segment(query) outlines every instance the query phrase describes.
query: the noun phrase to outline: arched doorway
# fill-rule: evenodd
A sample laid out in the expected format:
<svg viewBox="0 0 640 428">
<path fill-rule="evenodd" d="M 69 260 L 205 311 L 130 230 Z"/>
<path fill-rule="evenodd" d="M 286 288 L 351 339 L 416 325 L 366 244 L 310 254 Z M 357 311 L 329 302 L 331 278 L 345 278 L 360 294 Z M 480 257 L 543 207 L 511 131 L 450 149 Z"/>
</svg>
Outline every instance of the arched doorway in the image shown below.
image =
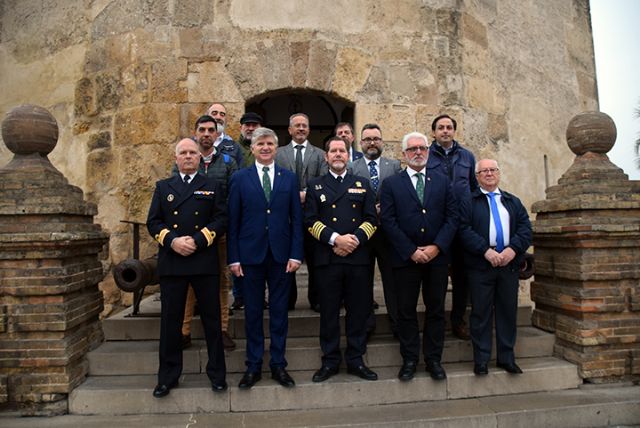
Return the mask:
<svg viewBox="0 0 640 428">
<path fill-rule="evenodd" d="M 325 92 L 301 89 L 288 89 L 267 92 L 254 97 L 246 102 L 244 110 L 259 113 L 263 118 L 265 123 L 263 125 L 274 130 L 277 134 L 281 146 L 288 144 L 291 139 L 288 132 L 289 117 L 295 113 L 304 113 L 309 116 L 311 129 L 309 140 L 315 146 L 323 148 L 325 140 L 333 135 L 335 125 L 339 122 L 348 122 L 353 124 L 354 116 L 354 104 L 348 101 Z"/>
</svg>

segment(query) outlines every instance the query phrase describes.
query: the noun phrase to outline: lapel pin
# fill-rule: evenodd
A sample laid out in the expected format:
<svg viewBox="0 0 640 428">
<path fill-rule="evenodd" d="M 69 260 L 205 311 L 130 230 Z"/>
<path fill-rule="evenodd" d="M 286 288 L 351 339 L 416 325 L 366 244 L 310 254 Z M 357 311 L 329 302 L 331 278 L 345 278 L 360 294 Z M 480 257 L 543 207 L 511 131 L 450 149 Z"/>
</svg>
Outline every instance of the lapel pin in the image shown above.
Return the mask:
<svg viewBox="0 0 640 428">
<path fill-rule="evenodd" d="M 174 196 L 173 194 L 169 194 L 167 197 L 167 201 L 170 202 L 172 202 L 174 200 Z"/>
</svg>

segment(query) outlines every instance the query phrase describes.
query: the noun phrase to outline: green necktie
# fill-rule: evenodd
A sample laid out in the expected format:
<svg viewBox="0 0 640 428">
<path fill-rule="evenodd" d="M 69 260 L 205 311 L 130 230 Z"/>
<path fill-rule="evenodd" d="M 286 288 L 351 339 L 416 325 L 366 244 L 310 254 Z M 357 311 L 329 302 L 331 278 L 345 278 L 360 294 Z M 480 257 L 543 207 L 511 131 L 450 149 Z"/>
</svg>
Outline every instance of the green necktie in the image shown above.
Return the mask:
<svg viewBox="0 0 640 428">
<path fill-rule="evenodd" d="M 424 203 L 424 192 L 425 186 L 423 177 L 424 173 L 416 173 L 417 180 L 416 189 L 417 195 L 421 205 Z"/>
<path fill-rule="evenodd" d="M 271 201 L 270 200 L 271 186 L 271 181 L 269 175 L 269 167 L 264 166 L 262 169 L 263 171 L 262 181 L 263 189 L 267 202 Z"/>
</svg>

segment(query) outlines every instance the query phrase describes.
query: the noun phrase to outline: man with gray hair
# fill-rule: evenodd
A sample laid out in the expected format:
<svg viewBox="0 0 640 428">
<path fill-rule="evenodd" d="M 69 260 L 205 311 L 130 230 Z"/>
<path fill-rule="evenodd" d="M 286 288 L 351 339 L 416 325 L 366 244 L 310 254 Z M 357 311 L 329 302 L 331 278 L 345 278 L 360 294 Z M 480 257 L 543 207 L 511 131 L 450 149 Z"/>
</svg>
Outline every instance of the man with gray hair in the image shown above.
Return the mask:
<svg viewBox="0 0 640 428">
<path fill-rule="evenodd" d="M 229 217 L 227 261 L 233 274 L 243 278 L 242 284 L 245 307 L 246 371 L 239 384 L 239 389 L 248 389 L 261 379 L 264 345 L 263 320 L 263 306 L 266 282 L 269 293 L 270 366 L 273 379 L 288 388 L 296 384 L 286 371 L 287 362 L 285 358 L 286 338 L 288 330 L 288 307 L 290 282 L 287 277 L 299 268 L 303 255 L 302 232 L 303 222 L 298 183 L 295 175 L 274 163 L 278 142 L 276 134 L 269 128 L 258 128 L 253 133 L 251 147 L 255 160 L 254 164 L 238 171 L 231 177 L 229 195 Z"/>
<path fill-rule="evenodd" d="M 471 295 L 472 307 L 470 319 L 470 328 L 474 357 L 474 373 L 479 376 L 488 374 L 488 362 L 491 358 L 492 342 L 492 327 L 495 313 L 497 366 L 512 374 L 519 374 L 523 372 L 515 361 L 514 349 L 516 340 L 516 331 L 519 279 L 519 269 L 524 256 L 532 240 L 532 229 L 526 209 L 517 197 L 499 188 L 500 172 L 497 161 L 490 159 L 485 159 L 478 161 L 475 167 L 479 188 L 471 192 L 471 198 L 460 201 L 460 233 L 464 246 L 465 258 Z"/>
<path fill-rule="evenodd" d="M 458 214 L 448 177 L 439 170 L 428 167 L 429 150 L 427 136 L 415 132 L 403 136 L 402 150 L 408 166 L 404 171 L 386 179 L 381 191 L 381 225 L 390 239 L 392 246 L 391 260 L 398 307 L 397 328 L 403 364 L 398 374 L 399 380 L 408 381 L 414 377 L 419 357 L 420 339 L 416 305 L 421 290 L 426 309 L 423 336 L 423 351 L 426 369 L 434 380 L 444 380 L 447 374 L 441 364 L 445 330 L 445 298 L 448 280 L 448 251 L 458 226 Z"/>
</svg>

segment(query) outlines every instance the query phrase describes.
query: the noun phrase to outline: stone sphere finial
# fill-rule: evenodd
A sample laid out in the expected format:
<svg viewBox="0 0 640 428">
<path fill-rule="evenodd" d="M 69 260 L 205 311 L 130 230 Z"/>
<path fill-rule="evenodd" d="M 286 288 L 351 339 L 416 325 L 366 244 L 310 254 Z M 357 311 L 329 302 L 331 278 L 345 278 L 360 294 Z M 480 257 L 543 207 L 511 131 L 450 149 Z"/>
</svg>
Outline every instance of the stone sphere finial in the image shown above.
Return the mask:
<svg viewBox="0 0 640 428">
<path fill-rule="evenodd" d="M 601 112 L 591 111 L 581 113 L 573 117 L 567 128 L 566 136 L 569 147 L 573 153 L 579 156 L 589 152 L 604 154 L 611 150 L 616 140 L 617 132 L 615 124 L 611 117 Z"/>
<path fill-rule="evenodd" d="M 38 153 L 45 156 L 55 148 L 58 138 L 58 126 L 54 117 L 43 107 L 28 104 L 16 107 L 8 112 L 2 124 L 2 135 L 4 142 L 11 152 L 17 155 L 26 155 L 34 153 Z"/>
</svg>

